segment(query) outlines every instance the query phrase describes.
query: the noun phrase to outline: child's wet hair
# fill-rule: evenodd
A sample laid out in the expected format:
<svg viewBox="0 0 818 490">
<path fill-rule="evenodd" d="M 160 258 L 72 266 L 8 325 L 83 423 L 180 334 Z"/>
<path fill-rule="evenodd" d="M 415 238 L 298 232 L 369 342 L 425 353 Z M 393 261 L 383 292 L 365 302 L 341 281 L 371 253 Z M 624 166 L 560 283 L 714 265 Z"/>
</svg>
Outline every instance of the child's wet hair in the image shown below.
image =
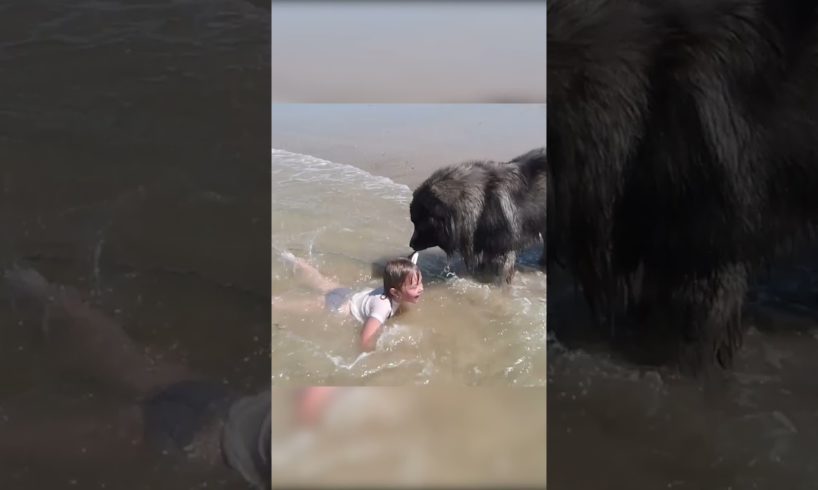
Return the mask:
<svg viewBox="0 0 818 490">
<path fill-rule="evenodd" d="M 405 283 L 407 279 L 415 275 L 420 275 L 420 268 L 408 258 L 397 258 L 387 262 L 383 270 L 383 282 L 384 294 L 388 296 L 391 288 L 400 289 Z"/>
</svg>

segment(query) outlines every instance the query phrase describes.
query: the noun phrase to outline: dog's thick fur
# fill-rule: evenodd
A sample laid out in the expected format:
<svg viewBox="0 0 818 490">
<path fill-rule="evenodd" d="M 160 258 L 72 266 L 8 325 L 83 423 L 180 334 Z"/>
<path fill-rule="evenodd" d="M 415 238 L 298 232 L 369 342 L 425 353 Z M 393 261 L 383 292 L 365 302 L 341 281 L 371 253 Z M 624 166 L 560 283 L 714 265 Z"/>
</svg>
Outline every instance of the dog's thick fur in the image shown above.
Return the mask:
<svg viewBox="0 0 818 490">
<path fill-rule="evenodd" d="M 508 162 L 476 161 L 462 163 L 438 169 L 415 190 L 409 212 L 415 229 L 409 245 L 416 251 L 438 246 L 450 256 L 460 252 L 468 269 L 509 283 L 514 275 L 517 252 L 535 244 L 544 236 L 546 224 L 546 197 L 545 148 L 530 151 Z"/>
<path fill-rule="evenodd" d="M 621 314 L 636 328 L 638 338 L 658 337 L 665 344 L 664 359 L 697 368 L 715 365 L 729 366 L 742 338 L 741 309 L 753 270 L 777 256 L 784 246 L 808 236 L 818 216 L 818 3 L 798 0 L 548 0 L 548 90 L 549 260 L 563 263 L 576 276 L 597 319 L 605 325 Z"/>
</svg>

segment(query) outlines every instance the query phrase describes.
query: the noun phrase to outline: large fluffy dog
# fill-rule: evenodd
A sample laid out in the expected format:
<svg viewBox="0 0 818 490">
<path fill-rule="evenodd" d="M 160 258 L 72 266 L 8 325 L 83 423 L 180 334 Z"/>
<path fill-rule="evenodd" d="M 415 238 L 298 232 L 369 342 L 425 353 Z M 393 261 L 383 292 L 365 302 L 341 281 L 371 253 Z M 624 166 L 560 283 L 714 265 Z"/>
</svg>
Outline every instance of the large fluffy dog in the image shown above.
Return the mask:
<svg viewBox="0 0 818 490">
<path fill-rule="evenodd" d="M 546 153 L 544 148 L 531 151 L 508 162 L 474 161 L 449 166 L 437 170 L 415 190 L 410 207 L 410 216 L 415 228 L 409 245 L 416 251 L 438 246 L 450 256 L 457 252 L 461 254 L 467 267 L 473 271 L 511 281 L 517 252 L 534 244 L 544 236 L 546 224 L 546 180 L 545 163 Z"/>
<path fill-rule="evenodd" d="M 795 240 L 808 236 L 818 214 L 818 3 L 796 0 L 548 0 L 548 70 L 549 260 L 559 260 L 576 275 L 597 318 L 605 324 L 624 312 L 642 339 L 653 335 L 663 341 L 665 358 L 698 368 L 717 363 L 728 367 L 742 340 L 742 304 L 753 271 Z"/>
</svg>

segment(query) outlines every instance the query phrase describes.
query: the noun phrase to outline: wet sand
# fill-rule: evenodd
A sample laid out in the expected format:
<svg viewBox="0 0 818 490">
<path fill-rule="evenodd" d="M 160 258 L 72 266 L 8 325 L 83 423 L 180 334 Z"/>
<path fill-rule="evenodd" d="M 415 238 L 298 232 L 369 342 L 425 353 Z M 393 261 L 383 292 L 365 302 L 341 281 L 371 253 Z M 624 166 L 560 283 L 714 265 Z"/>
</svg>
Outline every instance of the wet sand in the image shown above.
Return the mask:
<svg viewBox="0 0 818 490">
<path fill-rule="evenodd" d="M 272 110 L 272 147 L 292 152 L 306 154 L 335 162 L 348 164 L 413 188 L 429 176 L 435 169 L 453 163 L 473 159 L 509 160 L 534 148 L 544 146 L 546 137 L 546 108 L 544 104 L 274 104 Z"/>
</svg>

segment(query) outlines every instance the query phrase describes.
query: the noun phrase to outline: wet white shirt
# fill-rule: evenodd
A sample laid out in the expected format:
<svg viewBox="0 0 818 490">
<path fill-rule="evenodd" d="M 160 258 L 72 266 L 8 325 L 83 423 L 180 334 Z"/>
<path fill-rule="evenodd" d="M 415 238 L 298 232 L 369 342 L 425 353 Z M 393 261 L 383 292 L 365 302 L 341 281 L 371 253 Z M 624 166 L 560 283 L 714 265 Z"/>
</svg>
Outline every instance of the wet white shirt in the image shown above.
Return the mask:
<svg viewBox="0 0 818 490">
<path fill-rule="evenodd" d="M 373 317 L 383 323 L 397 311 L 398 304 L 385 296 L 382 287 L 378 288 L 370 289 L 359 292 L 353 295 L 350 300 L 350 312 L 358 321 L 364 323 L 369 317 Z"/>
</svg>

